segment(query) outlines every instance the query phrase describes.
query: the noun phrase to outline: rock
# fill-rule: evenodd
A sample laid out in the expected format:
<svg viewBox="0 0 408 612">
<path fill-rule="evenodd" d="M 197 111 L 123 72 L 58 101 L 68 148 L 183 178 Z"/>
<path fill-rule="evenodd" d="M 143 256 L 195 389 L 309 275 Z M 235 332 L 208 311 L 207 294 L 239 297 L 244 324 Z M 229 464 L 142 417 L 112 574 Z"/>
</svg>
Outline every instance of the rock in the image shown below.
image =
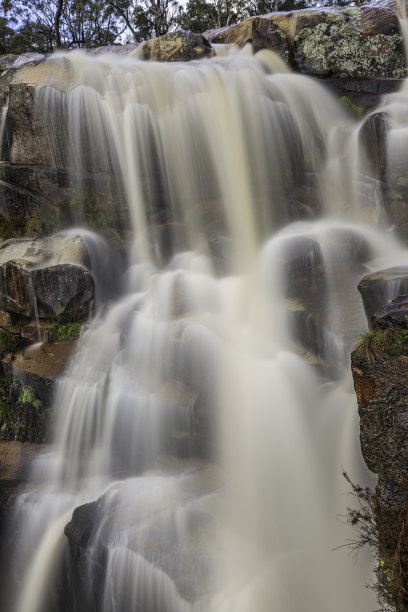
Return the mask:
<svg viewBox="0 0 408 612">
<path fill-rule="evenodd" d="M 9 261 L 0 266 L 0 307 L 9 312 L 29 317 L 33 316 L 34 305 L 32 302 L 29 273 L 23 261 Z"/>
<path fill-rule="evenodd" d="M 92 276 L 84 267 L 70 264 L 61 264 L 31 271 L 23 261 L 10 261 L 0 266 L 0 307 L 8 312 L 35 319 L 37 317 L 60 322 L 85 320 L 90 315 L 94 296 L 94 282 Z"/>
<path fill-rule="evenodd" d="M 405 61 L 397 14 L 393 8 L 372 6 L 346 8 L 320 8 L 269 14 L 248 19 L 237 25 L 210 31 L 203 33 L 211 43 L 225 44 L 234 43 L 240 46 L 257 38 L 256 31 L 261 30 L 255 49 L 268 48 L 276 50 L 299 71 L 318 76 L 363 79 L 405 78 Z M 269 31 L 274 33 L 274 40 L 261 36 L 267 27 L 265 22 L 269 22 Z M 275 35 L 278 29 L 286 40 L 280 50 L 280 38 Z"/>
<path fill-rule="evenodd" d="M 10 54 L 3 54 L 5 55 L 0 55 L 0 72 L 6 70 L 12 66 L 18 58 L 18 55 Z"/>
<path fill-rule="evenodd" d="M 76 342 L 75 338 L 72 339 L 50 343 L 32 345 L 23 350 L 22 352 L 3 362 L 8 371 L 9 375 L 20 383 L 22 388 L 26 387 L 33 388 L 40 401 L 50 407 L 55 384 L 58 377 L 63 373 L 74 350 Z"/>
<path fill-rule="evenodd" d="M 62 322 L 84 320 L 89 316 L 94 298 L 94 281 L 85 266 L 90 267 L 90 260 L 88 252 L 81 238 L 74 235 L 57 235 L 42 239 L 9 239 L 0 244 L 0 308 L 9 313 L 32 319 L 39 318 Z"/>
<path fill-rule="evenodd" d="M 37 344 L 29 347 L 20 352 L 6 357 L 0 361 L 0 440 L 14 440 L 41 443 L 49 439 L 49 422 L 57 379 L 65 369 L 75 347 L 75 338 L 50 344 Z"/>
<path fill-rule="evenodd" d="M 19 55 L 16 59 L 12 65 L 13 69 L 19 67 L 29 63 L 36 63 L 42 61 L 46 59 L 47 55 L 41 53 L 33 52 L 27 52 Z"/>
<path fill-rule="evenodd" d="M 390 3 L 390 8 L 375 6 L 363 6 L 357 14 L 355 19 L 353 19 L 353 27 L 361 33 L 368 36 L 374 36 L 380 34 L 390 35 L 399 33 L 400 26 L 397 12 L 395 10 L 395 3 Z"/>
<path fill-rule="evenodd" d="M 385 113 L 379 112 L 368 116 L 361 128 L 359 134 L 359 140 L 367 159 L 369 160 L 369 168 L 366 168 L 366 174 L 369 174 L 375 178 L 381 180 L 385 180 L 385 175 L 387 156 L 387 134 L 391 124 L 390 119 Z"/>
<path fill-rule="evenodd" d="M 360 437 L 362 452 L 369 469 L 388 481 L 395 482 L 408 478 L 408 463 L 407 459 L 408 441 L 408 423 L 406 407 L 408 402 L 408 357 L 384 354 L 382 359 L 370 361 L 362 351 L 356 350 L 352 352 L 352 369 L 360 416 Z"/>
<path fill-rule="evenodd" d="M 84 267 L 70 264 L 60 264 L 46 268 L 33 270 L 31 274 L 32 283 L 39 317 L 59 322 L 80 321 L 89 317 L 93 307 L 95 287 L 93 277 Z"/>
<path fill-rule="evenodd" d="M 41 136 L 45 131 L 40 116 L 35 110 L 34 106 L 35 92 L 35 86 L 24 83 L 10 84 L 9 94 L 8 120 L 13 136 L 13 143 L 11 151 L 11 161 L 19 163 L 36 163 L 54 166 L 54 161 L 50 156 L 51 149 L 45 145 Z"/>
<path fill-rule="evenodd" d="M 172 62 L 189 61 L 213 55 L 213 49 L 203 35 L 190 33 L 181 30 L 166 34 L 162 36 L 145 42 L 137 52 L 143 59 L 153 61 L 161 61 Z"/>
<path fill-rule="evenodd" d="M 292 338 L 312 355 L 325 362 L 326 367 L 326 371 L 333 375 L 335 374 L 335 368 L 344 363 L 345 354 L 344 347 L 341 343 L 339 338 L 321 321 L 320 317 L 313 313 L 309 313 L 302 309 L 298 309 L 289 311 L 288 315 Z"/>
<path fill-rule="evenodd" d="M 397 296 L 408 293 L 408 267 L 402 266 L 382 270 L 365 275 L 360 281 L 358 285 L 358 289 L 362 298 L 365 312 L 368 322 L 370 323 L 374 314 L 386 305 L 390 303 Z"/>
<path fill-rule="evenodd" d="M 10 560 L 15 551 L 16 531 L 12 511 L 16 498 L 23 493 L 33 481 L 32 468 L 33 461 L 46 449 L 44 445 L 16 441 L 8 442 L 0 441 L 0 540 L 1 544 L 0 569 L 3 576 L 9 568 Z M 10 581 L 3 580 L 0 584 L 0 598 L 2 602 L 6 602 L 6 595 L 9 591 Z"/>
<path fill-rule="evenodd" d="M 342 11 L 318 11 L 314 14 L 312 10 L 306 11 L 296 25 L 296 31 L 294 40 L 295 58 L 295 64 L 300 71 L 309 74 L 332 77 L 369 79 L 378 78 L 403 78 L 406 72 L 402 40 L 399 34 L 390 34 L 388 17 L 383 28 L 379 18 L 375 31 L 380 33 L 374 34 L 374 27 L 370 28 L 369 33 L 362 33 L 357 26 L 362 24 L 365 13 L 364 9 L 356 8 L 349 8 Z"/>
<path fill-rule="evenodd" d="M 0 442 L 0 535 L 3 529 L 5 520 L 11 505 L 17 494 L 21 491 L 25 484 L 30 481 L 30 470 L 32 462 L 39 453 L 44 450 L 44 446 L 29 443 L 13 442 Z"/>
<path fill-rule="evenodd" d="M 408 325 L 408 295 L 400 295 L 393 300 L 379 311 L 374 314 L 371 319 L 371 327 L 375 330 L 384 330 L 388 328 L 399 330 L 404 330 Z"/>
<path fill-rule="evenodd" d="M 19 235 L 41 235 L 54 232 L 66 226 L 71 220 L 72 213 L 71 208 L 72 196 L 68 187 L 67 173 L 63 170 L 43 166 L 11 164 L 3 162 L 0 166 L 0 213 L 2 220 L 0 227 L 0 238 L 15 237 Z"/>
<path fill-rule="evenodd" d="M 130 43 L 122 45 L 118 44 L 96 47 L 98 48 L 87 49 L 87 52 L 91 55 L 101 55 L 106 53 L 118 55 L 126 55 L 136 50 L 140 47 L 140 43 Z"/>
<path fill-rule="evenodd" d="M 406 610 L 408 604 L 405 587 L 408 579 L 407 565 L 404 561 L 408 556 L 408 531 L 406 523 L 408 504 L 408 344 L 408 296 L 395 300 L 392 306 L 387 306 L 375 315 L 371 334 L 352 353 L 351 362 L 360 419 L 360 437 L 362 453 L 369 469 L 378 475 L 378 483 L 373 493 L 364 493 L 365 497 L 369 496 L 371 517 L 369 524 L 369 532 L 376 544 L 375 554 L 381 561 L 378 571 L 379 580 L 378 589 L 395 610 Z M 377 350 L 373 353 L 368 344 L 375 339 L 375 334 L 379 334 Z"/>
<path fill-rule="evenodd" d="M 273 19 L 260 17 L 251 17 L 238 24 L 216 30 L 209 31 L 203 34 L 213 43 L 234 44 L 242 47 L 246 44 L 251 44 L 255 53 L 262 49 L 268 49 L 277 52 L 285 61 L 289 61 L 289 49 L 287 39 L 279 26 Z"/>
<path fill-rule="evenodd" d="M 112 485 L 100 499 L 75 509 L 71 520 L 64 530 L 69 542 L 76 591 L 81 608 L 92 612 L 103 609 L 102 596 L 114 597 L 122 610 L 130 605 L 134 611 L 164 612 L 183 608 L 185 600 L 193 605 L 203 600 L 210 590 L 210 571 L 212 560 L 211 541 L 216 527 L 212 512 L 215 494 L 222 483 L 218 469 L 208 464 L 167 461 L 166 471 L 162 469 Z M 131 569 L 128 577 L 116 570 L 124 554 Z M 105 579 L 106 571 L 115 578 L 108 583 Z M 138 577 L 145 576 L 143 589 L 138 583 Z M 135 563 L 142 571 L 134 573 Z M 184 534 L 182 538 L 179 533 L 180 528 Z"/>
</svg>

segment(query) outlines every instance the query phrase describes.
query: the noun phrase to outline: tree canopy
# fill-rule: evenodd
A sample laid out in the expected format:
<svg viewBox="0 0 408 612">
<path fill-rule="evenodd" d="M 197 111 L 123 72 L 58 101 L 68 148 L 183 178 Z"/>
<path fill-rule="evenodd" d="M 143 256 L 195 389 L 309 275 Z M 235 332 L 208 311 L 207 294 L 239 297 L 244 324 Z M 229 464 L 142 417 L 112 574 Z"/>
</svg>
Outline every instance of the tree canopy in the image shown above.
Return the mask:
<svg viewBox="0 0 408 612">
<path fill-rule="evenodd" d="M 188 0 L 186 5 L 179 5 L 176 0 L 1 0 L 2 16 L 0 16 L 0 53 L 20 53 L 25 51 L 50 52 L 59 48 L 93 47 L 123 42 L 138 42 L 162 35 L 178 27 L 196 33 L 237 23 L 250 15 L 257 15 L 275 11 L 285 11 L 313 6 L 331 5 L 340 6 L 360 3 L 343 0 Z"/>
</svg>

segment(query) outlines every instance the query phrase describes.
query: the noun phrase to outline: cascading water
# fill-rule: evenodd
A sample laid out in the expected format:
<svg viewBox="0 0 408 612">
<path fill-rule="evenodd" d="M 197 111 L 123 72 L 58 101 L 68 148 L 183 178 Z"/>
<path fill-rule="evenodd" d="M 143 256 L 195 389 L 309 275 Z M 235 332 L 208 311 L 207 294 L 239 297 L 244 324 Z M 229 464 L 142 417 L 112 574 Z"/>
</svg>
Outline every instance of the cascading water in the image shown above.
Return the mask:
<svg viewBox="0 0 408 612">
<path fill-rule="evenodd" d="M 120 298 L 106 307 L 80 339 L 75 356 L 57 391 L 53 448 L 35 464 L 38 487 L 17 499 L 14 523 L 19 536 L 12 572 L 17 586 L 3 609 L 25 612 L 93 610 L 100 612 L 266 612 L 371 610 L 375 604 L 365 587 L 371 561 L 362 557 L 356 567 L 343 551 L 332 552 L 351 536 L 338 518 L 349 504 L 340 472 L 343 465 L 359 483 L 367 478 L 359 453 L 356 418 L 347 358 L 353 337 L 366 325 L 356 285 L 365 270 L 404 263 L 408 256 L 390 235 L 361 223 L 372 200 L 372 182 L 359 175 L 341 177 L 349 192 L 338 189 L 345 141 L 354 153 L 359 131 L 323 87 L 306 77 L 287 73 L 269 51 L 253 56 L 246 51 L 199 62 L 163 65 L 115 55 L 92 56 L 76 52 L 48 59 L 57 78 L 37 91 L 37 105 L 47 109 L 49 136 L 55 157 L 70 166 L 80 220 L 86 216 L 79 206 L 88 198 L 89 178 L 106 214 L 125 200 L 134 234 L 129 246 L 129 267 L 121 282 Z M 310 312 L 319 314 L 319 340 L 316 346 L 316 327 L 309 335 Z M 69 147 L 62 149 L 57 138 L 62 129 Z M 110 295 L 99 282 L 100 295 Z"/>
</svg>

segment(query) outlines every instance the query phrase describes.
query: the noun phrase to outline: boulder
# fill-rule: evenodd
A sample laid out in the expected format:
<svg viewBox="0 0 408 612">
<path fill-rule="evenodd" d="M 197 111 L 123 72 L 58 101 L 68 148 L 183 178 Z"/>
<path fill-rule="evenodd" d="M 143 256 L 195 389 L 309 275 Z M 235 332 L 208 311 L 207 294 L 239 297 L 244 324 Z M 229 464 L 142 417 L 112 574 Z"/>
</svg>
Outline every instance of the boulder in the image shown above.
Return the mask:
<svg viewBox="0 0 408 612">
<path fill-rule="evenodd" d="M 5 55 L 0 55 L 0 72 L 4 72 L 3 71 L 8 69 L 13 66 L 14 62 L 18 59 L 18 55 L 10 54 L 3 54 Z"/>
<path fill-rule="evenodd" d="M 11 239 L 0 243 L 0 309 L 8 313 L 29 319 L 44 319 L 61 322 L 84 320 L 89 316 L 94 298 L 94 281 L 87 267 L 91 266 L 88 252 L 80 236 L 70 235 L 57 235 L 42 239 Z"/>
<path fill-rule="evenodd" d="M 406 70 L 402 39 L 399 33 L 390 32 L 388 13 L 385 26 L 381 23 L 380 14 L 376 27 L 363 26 L 367 31 L 360 30 L 366 10 L 358 8 L 349 8 L 342 11 L 305 11 L 297 21 L 294 40 L 295 60 L 296 67 L 302 72 L 318 76 L 365 79 L 404 78 Z M 385 12 L 381 9 L 381 15 Z"/>
<path fill-rule="evenodd" d="M 38 317 L 58 322 L 77 321 L 86 319 L 90 314 L 94 297 L 94 281 L 87 269 L 81 266 L 70 264 L 61 264 L 39 269 L 30 270 L 25 262 L 16 260 L 0 265 L 0 307 L 6 311 L 34 319 Z"/>
<path fill-rule="evenodd" d="M 95 501 L 76 508 L 64 531 L 69 543 L 78 609 L 93 611 L 104 609 L 102 597 L 114 597 L 121 610 L 130 606 L 134 611 L 164 612 L 184 608 L 187 601 L 193 608 L 195 603 L 200 604 L 211 590 L 211 568 L 212 558 L 211 543 L 216 525 L 212 511 L 216 491 L 222 483 L 218 469 L 208 464 L 176 462 L 168 459 L 161 463 L 160 471 L 155 470 L 140 477 L 126 480 L 112 485 L 102 497 Z M 128 575 L 117 570 L 123 557 L 127 559 Z M 143 578 L 143 585 L 138 584 Z"/>
<path fill-rule="evenodd" d="M 362 298 L 365 312 L 368 322 L 372 322 L 374 314 L 385 306 L 391 303 L 394 298 L 400 295 L 408 293 L 408 267 L 402 266 L 382 270 L 365 275 L 360 281 L 358 285 L 358 289 Z M 397 306 L 391 305 L 391 311 L 397 310 Z"/>
<path fill-rule="evenodd" d="M 213 50 L 211 46 L 204 36 L 200 34 L 194 34 L 180 30 L 178 31 L 169 33 L 154 39 L 145 42 L 136 52 L 143 60 L 172 62 L 189 61 L 199 59 L 213 55 Z"/>
<path fill-rule="evenodd" d="M 274 19 L 261 17 L 251 17 L 238 24 L 216 30 L 211 30 L 203 34 L 211 43 L 235 44 L 241 47 L 247 44 L 251 44 L 255 53 L 262 49 L 268 49 L 277 52 L 285 61 L 289 61 L 289 50 L 287 38 L 284 33 Z"/>
<path fill-rule="evenodd" d="M 69 264 L 61 264 L 45 268 L 31 271 L 32 285 L 39 317 L 59 322 L 80 321 L 89 317 L 93 307 L 95 287 L 93 277 L 87 269 L 81 266 Z"/>
<path fill-rule="evenodd" d="M 255 49 L 268 48 L 276 51 L 296 69 L 308 74 L 318 76 L 363 79 L 405 78 L 405 61 L 397 14 L 392 6 L 370 6 L 343 8 L 312 8 L 295 11 L 270 13 L 257 17 L 252 17 L 239 24 L 205 32 L 204 35 L 211 43 L 226 44 L 234 43 L 242 46 L 248 42 L 252 43 Z M 269 37 L 262 34 L 268 31 L 271 35 Z"/>
</svg>

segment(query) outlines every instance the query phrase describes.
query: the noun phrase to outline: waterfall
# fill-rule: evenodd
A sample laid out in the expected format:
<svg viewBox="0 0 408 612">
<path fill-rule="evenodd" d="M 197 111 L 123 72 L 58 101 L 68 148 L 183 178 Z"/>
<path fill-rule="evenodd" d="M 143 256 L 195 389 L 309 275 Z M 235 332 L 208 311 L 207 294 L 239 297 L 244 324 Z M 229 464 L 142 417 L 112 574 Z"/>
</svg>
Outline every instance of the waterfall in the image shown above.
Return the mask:
<svg viewBox="0 0 408 612">
<path fill-rule="evenodd" d="M 91 55 L 76 51 L 51 57 L 50 83 L 37 89 L 36 106 L 46 118 L 49 142 L 56 161 L 69 167 L 71 186 L 75 190 L 77 223 L 85 222 L 89 183 L 101 214 L 125 216 L 128 229 L 128 269 L 120 280 L 115 266 L 101 265 L 96 295 L 112 297 L 78 341 L 77 350 L 59 385 L 55 405 L 54 444 L 33 466 L 38 484 L 17 499 L 13 524 L 18 536 L 10 572 L 10 598 L 5 609 L 21 612 L 75 611 L 116 612 L 323 612 L 370 611 L 376 605 L 366 588 L 373 562 L 363 552 L 356 564 L 341 547 L 353 536 L 343 522 L 349 500 L 342 467 L 359 483 L 371 481 L 359 452 L 357 413 L 349 370 L 349 353 L 354 339 L 366 323 L 356 284 L 365 271 L 408 262 L 408 254 L 383 226 L 381 195 L 360 150 L 360 129 L 322 85 L 304 76 L 290 73 L 267 51 L 252 55 L 246 50 L 187 64 L 146 63 L 131 55 Z"/>
</svg>

